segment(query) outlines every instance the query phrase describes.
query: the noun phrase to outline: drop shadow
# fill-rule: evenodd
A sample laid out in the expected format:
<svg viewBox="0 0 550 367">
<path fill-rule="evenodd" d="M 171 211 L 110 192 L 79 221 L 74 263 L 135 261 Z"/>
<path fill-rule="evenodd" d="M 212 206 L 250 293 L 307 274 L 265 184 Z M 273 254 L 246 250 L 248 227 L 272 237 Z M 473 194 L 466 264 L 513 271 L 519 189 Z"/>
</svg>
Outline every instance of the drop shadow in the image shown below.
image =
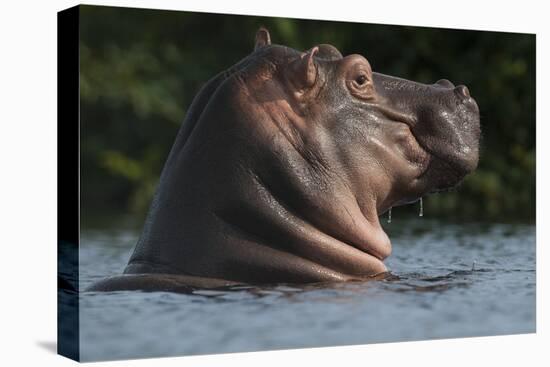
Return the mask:
<svg viewBox="0 0 550 367">
<path fill-rule="evenodd" d="M 46 350 L 52 353 L 57 354 L 57 342 L 55 341 L 37 341 L 36 344 Z"/>
</svg>

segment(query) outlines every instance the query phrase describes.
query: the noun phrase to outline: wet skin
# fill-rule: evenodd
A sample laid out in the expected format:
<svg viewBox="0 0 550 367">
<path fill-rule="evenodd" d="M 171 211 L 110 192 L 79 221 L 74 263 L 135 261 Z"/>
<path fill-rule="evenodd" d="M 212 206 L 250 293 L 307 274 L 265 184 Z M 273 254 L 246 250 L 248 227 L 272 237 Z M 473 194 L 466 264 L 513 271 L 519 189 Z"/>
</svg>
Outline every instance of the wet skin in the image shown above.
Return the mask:
<svg viewBox="0 0 550 367">
<path fill-rule="evenodd" d="M 268 31 L 261 28 L 257 33 L 255 50 L 242 61 L 208 81 L 193 101 L 166 163 L 140 239 L 123 275 L 98 282 L 90 290 L 142 289 L 147 290 L 171 290 L 187 286 L 203 287 L 239 283 L 305 283 L 367 279 L 387 271 L 383 261 L 391 252 L 391 244 L 377 218 L 391 207 L 416 201 L 424 195 L 453 187 L 477 167 L 480 130 L 478 107 L 465 86 L 456 86 L 444 79 L 429 85 L 372 72 L 369 62 L 361 55 L 342 56 L 332 45 L 320 45 L 304 52 L 271 43 Z"/>
</svg>

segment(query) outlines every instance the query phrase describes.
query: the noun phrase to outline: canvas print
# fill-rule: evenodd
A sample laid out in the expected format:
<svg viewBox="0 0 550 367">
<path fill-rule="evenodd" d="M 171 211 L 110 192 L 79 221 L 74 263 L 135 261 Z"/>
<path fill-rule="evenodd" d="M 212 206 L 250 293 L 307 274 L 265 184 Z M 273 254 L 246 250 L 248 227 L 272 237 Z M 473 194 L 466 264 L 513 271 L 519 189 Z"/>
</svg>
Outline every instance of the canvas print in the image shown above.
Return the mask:
<svg viewBox="0 0 550 367">
<path fill-rule="evenodd" d="M 59 291 L 59 353 L 76 360 L 91 361 L 253 351 L 528 333 L 535 333 L 535 34 L 525 34 L 144 9 L 80 6 L 59 13 Z"/>
</svg>

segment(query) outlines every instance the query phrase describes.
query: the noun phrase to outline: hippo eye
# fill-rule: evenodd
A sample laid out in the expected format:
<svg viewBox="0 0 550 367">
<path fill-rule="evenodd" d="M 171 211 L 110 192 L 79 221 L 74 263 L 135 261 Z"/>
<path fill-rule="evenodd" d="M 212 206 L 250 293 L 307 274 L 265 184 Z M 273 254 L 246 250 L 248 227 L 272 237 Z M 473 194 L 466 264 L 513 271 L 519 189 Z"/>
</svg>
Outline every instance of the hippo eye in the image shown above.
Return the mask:
<svg viewBox="0 0 550 367">
<path fill-rule="evenodd" d="M 367 77 L 365 75 L 361 75 L 357 77 L 356 80 L 355 80 L 358 85 L 362 85 L 366 83 L 367 81 Z"/>
<path fill-rule="evenodd" d="M 351 78 L 347 79 L 346 83 L 349 91 L 356 97 L 362 100 L 374 100 L 376 96 L 373 83 L 369 72 L 364 70 L 357 70 Z"/>
</svg>

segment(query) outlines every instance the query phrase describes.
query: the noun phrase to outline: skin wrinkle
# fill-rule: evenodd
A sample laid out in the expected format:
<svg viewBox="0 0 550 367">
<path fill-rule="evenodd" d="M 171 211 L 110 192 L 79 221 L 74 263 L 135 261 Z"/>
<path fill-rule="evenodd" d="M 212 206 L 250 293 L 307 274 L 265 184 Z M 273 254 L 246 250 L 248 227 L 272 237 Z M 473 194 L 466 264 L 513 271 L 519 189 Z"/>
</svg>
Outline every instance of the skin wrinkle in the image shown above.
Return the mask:
<svg viewBox="0 0 550 367">
<path fill-rule="evenodd" d="M 368 134 L 367 136 L 365 131 L 357 126 L 352 126 L 350 131 L 355 131 L 356 134 L 363 136 L 362 140 L 365 145 L 369 145 L 368 142 L 372 143 L 372 139 Z M 375 158 L 372 159 L 371 164 L 376 164 L 384 173 L 386 177 L 390 180 L 392 176 L 388 173 L 385 163 L 381 162 Z M 369 181 L 363 184 L 361 188 L 357 188 L 352 192 L 358 192 L 365 191 L 371 193 L 377 192 L 373 188 L 369 186 Z M 372 198 L 375 202 L 379 202 L 379 199 L 373 195 Z M 370 221 L 376 223 L 377 218 L 370 218 Z M 368 190 L 364 190 L 366 186 L 368 186 Z M 360 180 L 354 180 L 354 182 L 358 182 Z M 376 157 L 376 155 L 373 156 Z"/>
<path fill-rule="evenodd" d="M 310 241 L 305 239 L 313 240 L 319 245 L 327 242 L 332 243 L 331 248 L 335 246 L 341 251 L 345 249 L 346 252 L 351 252 L 356 261 L 363 261 L 360 259 L 365 258 L 365 261 L 369 261 L 368 255 L 343 241 L 337 238 L 330 236 L 326 233 L 318 228 L 315 224 L 309 221 L 302 215 L 296 215 L 297 209 L 282 197 L 276 194 L 272 187 L 255 172 L 250 171 L 251 175 L 256 181 L 257 185 L 278 205 L 282 208 L 284 212 L 288 214 L 294 220 L 284 220 L 287 224 L 283 228 L 293 228 L 301 233 L 301 243 Z M 317 255 L 321 248 L 317 248 L 317 251 L 311 251 L 307 253 L 307 258 L 322 264 L 330 263 L 333 261 L 335 252 L 332 257 L 320 256 Z M 350 260 L 348 258 L 341 267 L 345 269 L 347 265 L 349 271 Z M 301 223 L 298 227 L 293 224 L 297 222 Z M 365 275 L 358 273 L 357 276 Z M 315 240 L 316 236 L 319 239 Z"/>
<path fill-rule="evenodd" d="M 280 249 L 268 239 L 253 233 L 249 230 L 244 228 L 237 224 L 229 218 L 223 216 L 218 213 L 214 213 L 221 222 L 230 227 L 235 234 L 237 238 L 242 238 L 247 240 L 249 244 L 254 246 L 269 247 L 273 251 L 282 255 L 283 256 L 289 256 L 297 258 L 305 262 L 313 264 L 319 264 L 319 262 L 312 263 L 307 257 L 301 256 L 293 252 L 283 251 Z M 344 274 L 338 274 L 333 270 L 323 267 L 324 272 L 334 273 L 338 277 L 345 278 Z"/>
<path fill-rule="evenodd" d="M 307 165 L 315 171 L 320 166 L 316 164 L 320 160 L 314 160 L 315 156 L 311 154 L 308 154 L 309 150 L 303 150 L 301 147 L 307 146 L 302 142 L 302 135 L 297 132 L 294 128 L 298 124 L 304 125 L 304 122 L 296 123 L 300 118 L 292 109 L 290 104 L 286 103 L 288 100 L 262 101 L 258 100 L 256 93 L 251 93 L 247 86 L 245 90 L 246 95 L 253 101 L 253 104 L 262 109 L 266 118 L 264 119 L 272 123 L 291 146 L 299 155 Z M 276 139 L 275 134 L 273 134 L 269 140 L 273 141 Z"/>
<path fill-rule="evenodd" d="M 344 281 L 351 278 L 334 270 L 327 268 L 291 253 L 285 252 L 277 248 L 266 246 L 264 244 L 240 238 L 238 242 L 233 244 L 234 248 L 239 248 L 242 253 L 247 252 L 253 256 L 247 257 L 238 256 L 234 252 L 231 260 L 220 266 L 224 266 L 223 273 L 237 273 L 237 275 L 229 275 L 230 280 L 236 281 L 247 282 L 239 274 L 243 268 L 256 268 L 259 274 L 257 278 L 268 277 L 270 272 L 284 272 L 290 278 L 289 282 L 296 282 L 295 279 L 304 278 L 309 282 L 316 281 Z M 268 280 L 267 283 L 276 283 L 276 281 Z M 255 281 L 247 281 L 252 285 Z"/>
</svg>

